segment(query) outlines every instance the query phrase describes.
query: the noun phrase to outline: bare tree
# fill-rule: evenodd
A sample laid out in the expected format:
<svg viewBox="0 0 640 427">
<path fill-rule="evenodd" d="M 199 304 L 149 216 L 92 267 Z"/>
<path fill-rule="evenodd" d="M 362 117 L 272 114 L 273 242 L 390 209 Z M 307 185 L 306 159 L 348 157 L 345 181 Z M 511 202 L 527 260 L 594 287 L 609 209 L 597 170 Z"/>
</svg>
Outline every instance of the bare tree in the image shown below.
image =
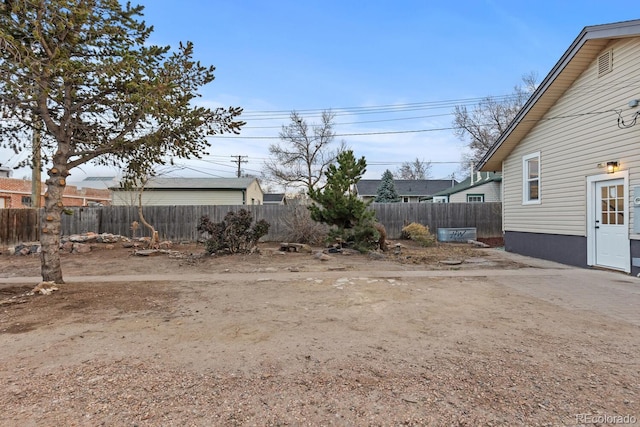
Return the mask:
<svg viewBox="0 0 640 427">
<path fill-rule="evenodd" d="M 333 122 L 334 114 L 330 111 L 323 111 L 320 124 L 308 124 L 304 118 L 295 111 L 290 114 L 290 124 L 282 126 L 280 134 L 281 142 L 269 145 L 270 158 L 265 162 L 263 172 L 266 178 L 284 186 L 304 187 L 307 192 L 322 188 L 324 173 L 329 165 L 335 162 L 337 155 L 346 149 L 346 144 L 343 140 L 337 149 L 332 150 L 330 146 L 334 140 Z"/>
<path fill-rule="evenodd" d="M 470 152 L 463 156 L 463 169 L 467 168 L 469 164 L 478 162 L 506 129 L 536 88 L 537 75 L 533 72 L 522 77 L 522 84 L 516 85 L 512 95 L 500 98 L 489 96 L 483 99 L 470 110 L 464 105 L 455 106 L 453 113 L 454 117 L 453 125 L 457 137 L 468 144 Z"/>
<path fill-rule="evenodd" d="M 397 179 L 411 180 L 428 179 L 431 177 L 431 162 L 420 161 L 417 157 L 414 161 L 410 162 L 405 162 L 395 171 L 394 177 Z"/>
</svg>

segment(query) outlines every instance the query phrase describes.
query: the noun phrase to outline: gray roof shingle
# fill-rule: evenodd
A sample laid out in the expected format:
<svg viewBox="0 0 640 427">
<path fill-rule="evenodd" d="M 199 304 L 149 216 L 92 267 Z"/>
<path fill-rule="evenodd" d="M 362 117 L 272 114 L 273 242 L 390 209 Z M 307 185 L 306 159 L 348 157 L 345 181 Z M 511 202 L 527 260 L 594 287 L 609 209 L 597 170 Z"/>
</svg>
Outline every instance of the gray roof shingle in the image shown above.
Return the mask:
<svg viewBox="0 0 640 427">
<path fill-rule="evenodd" d="M 153 177 L 145 185 L 145 190 L 162 189 L 220 189 L 237 190 L 246 189 L 257 178 L 187 178 Z"/>
<path fill-rule="evenodd" d="M 438 196 L 449 195 L 457 193 L 463 191 L 482 185 L 486 184 L 490 182 L 498 182 L 502 181 L 502 177 L 501 173 L 487 172 L 481 172 L 479 178 L 476 173 L 474 177 L 474 182 L 475 183 L 471 184 L 471 178 L 469 177 L 454 186 L 450 188 L 446 189 L 434 194 L 434 196 Z"/>
<path fill-rule="evenodd" d="M 451 179 L 442 179 L 440 180 L 394 180 L 396 190 L 399 196 L 406 196 L 421 197 L 430 196 L 438 192 L 451 187 L 458 182 Z M 376 196 L 378 188 L 383 180 L 373 180 L 361 179 L 356 185 L 358 195 L 363 196 Z"/>
</svg>

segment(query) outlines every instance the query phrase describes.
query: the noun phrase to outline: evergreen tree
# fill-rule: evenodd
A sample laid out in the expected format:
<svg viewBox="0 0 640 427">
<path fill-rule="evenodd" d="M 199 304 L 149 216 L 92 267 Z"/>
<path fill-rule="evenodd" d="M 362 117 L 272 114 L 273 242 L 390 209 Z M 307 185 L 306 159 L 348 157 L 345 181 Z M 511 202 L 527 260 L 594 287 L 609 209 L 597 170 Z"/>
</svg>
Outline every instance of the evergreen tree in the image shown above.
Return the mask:
<svg viewBox="0 0 640 427">
<path fill-rule="evenodd" d="M 172 51 L 169 46 L 157 46 L 150 43 L 153 28 L 140 19 L 144 8 L 115 0 L 31 0 L 0 2 L 0 115 L 2 119 L 1 146 L 13 148 L 16 153 L 32 149 L 28 135 L 35 131 L 41 136 L 41 153 L 33 149 L 33 165 L 40 156 L 47 168 L 45 203 L 41 230 L 41 269 L 43 280 L 63 283 L 59 250 L 64 194 L 67 179 L 73 169 L 88 163 L 123 167 L 128 183 L 154 175 L 157 166 L 171 162 L 176 158 L 201 157 L 209 145 L 208 136 L 227 132 L 238 133 L 244 122 L 237 120 L 242 110 L 236 107 L 210 109 L 196 104 L 200 89 L 214 79 L 214 67 L 202 65 L 193 58 L 194 46 L 189 41 Z"/>
<path fill-rule="evenodd" d="M 309 195 L 315 203 L 309 207 L 312 219 L 335 227 L 330 234 L 335 237 L 339 237 L 342 241 L 350 243 L 357 249 L 363 252 L 371 249 L 377 245 L 380 238 L 380 234 L 375 227 L 375 214 L 372 210 L 368 209 L 369 203 L 360 200 L 353 189 L 366 170 L 366 162 L 364 157 L 356 160 L 351 150 L 345 150 L 337 156 L 337 167 L 334 163 L 328 167 L 326 174 L 326 186 L 321 190 L 317 189 L 310 191 Z"/>
<path fill-rule="evenodd" d="M 382 181 L 378 188 L 377 187 L 375 202 L 380 203 L 395 203 L 401 200 L 396 190 L 393 176 L 392 172 L 387 169 L 382 176 Z"/>
<path fill-rule="evenodd" d="M 323 190 L 313 189 L 309 194 L 311 198 L 316 204 L 310 206 L 311 216 L 313 220 L 335 226 L 340 230 L 349 229 L 354 227 L 364 220 L 373 218 L 373 212 L 367 210 L 368 204 L 358 198 L 354 191 L 354 187 L 366 171 L 366 159 L 362 157 L 356 161 L 352 150 L 345 150 L 337 156 L 337 167 L 334 163 L 328 167 L 326 174 L 327 181 Z"/>
</svg>

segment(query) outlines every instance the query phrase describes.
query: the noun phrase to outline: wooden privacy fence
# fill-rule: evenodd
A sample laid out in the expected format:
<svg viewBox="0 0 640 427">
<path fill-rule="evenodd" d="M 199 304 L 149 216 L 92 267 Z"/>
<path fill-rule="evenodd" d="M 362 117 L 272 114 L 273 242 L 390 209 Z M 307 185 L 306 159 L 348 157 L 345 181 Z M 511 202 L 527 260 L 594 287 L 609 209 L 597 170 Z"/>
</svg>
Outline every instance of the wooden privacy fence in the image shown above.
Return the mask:
<svg viewBox="0 0 640 427">
<path fill-rule="evenodd" d="M 477 227 L 477 238 L 502 237 L 502 203 L 498 202 L 490 203 L 375 203 L 371 205 L 376 214 L 377 219 L 385 226 L 389 238 L 394 239 L 399 238 L 403 227 L 409 223 L 416 222 L 428 226 L 432 233 L 436 234 L 438 228 L 467 227 Z"/>
<path fill-rule="evenodd" d="M 441 227 L 476 227 L 478 238 L 502 237 L 502 214 L 501 203 L 390 203 L 370 205 L 379 221 L 385 226 L 389 238 L 394 239 L 400 237 L 402 227 L 412 222 L 428 225 L 433 234 Z M 221 221 L 230 210 L 248 209 L 256 220 L 264 219 L 271 224 L 269 233 L 264 239 L 268 241 L 285 241 L 288 232 L 286 219 L 291 216 L 295 206 L 271 205 L 249 206 L 209 206 L 150 206 L 142 208 L 145 218 L 156 228 L 161 238 L 176 241 L 195 241 L 200 237 L 197 231 L 197 226 L 201 217 L 206 214 L 215 222 Z M 88 232 L 117 234 L 132 237 L 139 237 L 149 234 L 141 225 L 135 236 L 131 227 L 134 221 L 140 221 L 136 207 L 124 206 L 106 206 L 104 207 L 71 207 L 72 215 L 63 215 L 62 228 L 62 235 L 79 234 Z M 0 243 L 6 244 L 38 240 L 38 212 L 33 209 L 0 209 Z"/>
<path fill-rule="evenodd" d="M 22 242 L 33 242 L 39 239 L 38 231 L 39 215 L 38 211 L 34 209 L 0 209 L 0 243 L 4 244 Z"/>
</svg>

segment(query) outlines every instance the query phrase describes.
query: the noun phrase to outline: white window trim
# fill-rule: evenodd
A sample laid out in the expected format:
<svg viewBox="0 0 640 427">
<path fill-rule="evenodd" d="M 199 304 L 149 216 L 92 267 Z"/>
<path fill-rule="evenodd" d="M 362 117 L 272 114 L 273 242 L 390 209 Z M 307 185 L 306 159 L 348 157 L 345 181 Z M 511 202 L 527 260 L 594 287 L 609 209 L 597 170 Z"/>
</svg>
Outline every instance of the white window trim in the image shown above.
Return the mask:
<svg viewBox="0 0 640 427">
<path fill-rule="evenodd" d="M 469 193 L 467 194 L 466 195 L 467 203 L 484 203 L 485 199 L 484 194 L 480 193 Z M 481 199 L 479 200 L 474 202 L 469 200 L 470 197 L 478 197 Z"/>
<path fill-rule="evenodd" d="M 541 204 L 541 166 L 540 151 L 533 153 L 529 154 L 522 157 L 522 176 L 523 180 L 522 185 L 522 205 L 528 205 Z M 528 200 L 528 177 L 527 162 L 537 157 L 538 163 L 538 198 L 534 200 Z"/>
<path fill-rule="evenodd" d="M 448 203 L 448 196 L 434 196 L 433 198 L 433 202 L 436 203 Z"/>
</svg>

